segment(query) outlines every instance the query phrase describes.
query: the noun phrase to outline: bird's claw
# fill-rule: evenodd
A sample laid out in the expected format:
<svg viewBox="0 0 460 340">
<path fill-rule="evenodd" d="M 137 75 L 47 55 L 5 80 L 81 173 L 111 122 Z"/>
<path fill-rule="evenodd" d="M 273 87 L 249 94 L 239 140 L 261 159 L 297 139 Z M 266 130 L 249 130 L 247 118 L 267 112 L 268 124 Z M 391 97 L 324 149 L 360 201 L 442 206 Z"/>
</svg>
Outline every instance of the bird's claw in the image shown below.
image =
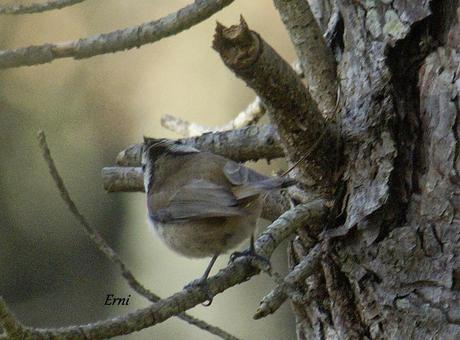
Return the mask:
<svg viewBox="0 0 460 340">
<path fill-rule="evenodd" d="M 188 289 L 199 288 L 203 290 L 206 295 L 206 301 L 201 304 L 206 307 L 207 307 L 211 305 L 214 297 L 214 294 L 210 291 L 208 283 L 206 278 L 202 277 L 200 278 L 192 281 L 185 286 L 184 285 L 184 289 Z"/>
<path fill-rule="evenodd" d="M 254 249 L 250 248 L 245 250 L 240 252 L 241 251 L 234 252 L 230 255 L 229 264 L 234 262 L 237 259 L 241 257 L 245 257 L 249 259 L 253 265 L 260 269 L 261 270 L 270 274 L 272 266 L 270 261 L 267 257 L 257 254 Z"/>
</svg>

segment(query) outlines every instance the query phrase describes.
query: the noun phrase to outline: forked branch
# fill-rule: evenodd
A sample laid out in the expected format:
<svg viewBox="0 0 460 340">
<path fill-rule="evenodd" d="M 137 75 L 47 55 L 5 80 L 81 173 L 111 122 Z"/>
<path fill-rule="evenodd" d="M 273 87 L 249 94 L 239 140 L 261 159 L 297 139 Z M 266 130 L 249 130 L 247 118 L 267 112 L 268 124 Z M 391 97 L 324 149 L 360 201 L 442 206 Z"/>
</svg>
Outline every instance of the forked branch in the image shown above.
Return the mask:
<svg viewBox="0 0 460 340">
<path fill-rule="evenodd" d="M 67 337 L 74 339 L 101 338 L 112 337 L 135 332 L 162 322 L 208 300 L 209 292 L 214 296 L 237 284 L 244 282 L 259 272 L 246 257 L 241 257 L 208 279 L 207 287 L 195 286 L 181 291 L 146 308 L 139 309 L 123 317 L 109 319 L 92 324 L 55 328 L 42 329 L 27 327 L 11 320 L 16 320 L 6 307 L 3 300 L 0 300 L 0 326 L 4 328 L 6 332 L 15 332 L 24 338 L 45 339 L 53 339 Z M 318 224 L 322 222 L 327 211 L 324 200 L 317 199 L 307 204 L 298 206 L 288 211 L 282 215 L 274 222 L 257 238 L 255 245 L 257 254 L 269 258 L 278 245 L 298 228 L 305 224 Z"/>
<path fill-rule="evenodd" d="M 218 23 L 213 43 L 213 48 L 218 51 L 226 65 L 251 88 L 255 91 L 267 107 L 272 123 L 276 126 L 282 143 L 286 151 L 286 155 L 291 163 L 295 163 L 309 152 L 307 159 L 298 167 L 301 175 L 300 179 L 306 186 L 315 185 L 321 191 L 326 192 L 330 190 L 335 169 L 336 144 L 337 134 L 333 125 L 326 122 L 313 99 L 292 67 L 256 33 L 250 30 L 242 17 L 240 24 L 227 28 Z M 322 140 L 312 153 L 310 149 L 323 135 Z"/>
<path fill-rule="evenodd" d="M 232 0 L 196 0 L 191 4 L 160 19 L 129 28 L 117 30 L 112 32 L 91 36 L 86 38 L 68 42 L 52 43 L 0 51 L 0 69 L 7 68 L 47 63 L 59 58 L 72 57 L 76 59 L 80 59 L 87 58 L 102 54 L 118 52 L 158 41 L 163 38 L 177 34 L 203 21 L 234 1 Z"/>
</svg>

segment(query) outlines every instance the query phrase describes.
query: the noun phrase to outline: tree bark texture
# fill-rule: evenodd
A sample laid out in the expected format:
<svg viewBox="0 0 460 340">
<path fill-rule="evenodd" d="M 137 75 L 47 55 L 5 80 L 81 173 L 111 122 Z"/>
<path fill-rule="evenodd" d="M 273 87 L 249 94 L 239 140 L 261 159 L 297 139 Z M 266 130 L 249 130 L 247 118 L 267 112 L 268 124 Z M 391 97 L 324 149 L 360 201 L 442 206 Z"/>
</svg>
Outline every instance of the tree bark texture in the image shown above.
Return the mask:
<svg viewBox="0 0 460 340">
<path fill-rule="evenodd" d="M 330 229 L 330 252 L 323 258 L 319 272 L 308 278 L 299 288 L 307 299 L 306 303 L 292 302 L 297 322 L 298 339 L 355 339 L 359 338 L 386 339 L 458 339 L 460 335 L 460 162 L 459 154 L 460 143 L 460 5 L 458 0 L 431 1 L 387 0 L 338 0 L 343 30 L 335 42 L 342 50 L 336 54 L 342 109 L 339 116 L 344 148 L 344 190 L 343 211 L 337 222 L 338 228 Z M 293 241 L 289 250 L 290 266 L 295 266 L 311 247 L 311 240 L 304 229 Z M 332 8 L 334 4 L 318 0 L 310 0 L 315 15 L 330 15 L 329 11 L 321 12 L 321 8 Z M 317 18 L 324 28 L 324 17 Z"/>
</svg>

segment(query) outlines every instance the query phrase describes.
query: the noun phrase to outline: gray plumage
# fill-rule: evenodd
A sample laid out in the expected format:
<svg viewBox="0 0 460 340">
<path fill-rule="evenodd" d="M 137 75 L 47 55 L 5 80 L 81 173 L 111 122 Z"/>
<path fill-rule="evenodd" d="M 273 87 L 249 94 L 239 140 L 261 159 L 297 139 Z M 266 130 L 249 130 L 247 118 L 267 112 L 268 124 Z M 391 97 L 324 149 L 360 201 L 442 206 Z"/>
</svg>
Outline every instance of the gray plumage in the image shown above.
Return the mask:
<svg viewBox="0 0 460 340">
<path fill-rule="evenodd" d="M 154 229 L 163 241 L 172 249 L 187 257 L 205 257 L 223 253 L 234 248 L 253 234 L 256 228 L 257 221 L 261 213 L 263 194 L 269 190 L 285 187 L 293 184 L 292 180 L 265 176 L 224 157 L 165 140 L 155 140 L 146 144 L 142 159 L 144 171 L 144 183 L 147 196 L 147 205 L 149 217 Z"/>
</svg>

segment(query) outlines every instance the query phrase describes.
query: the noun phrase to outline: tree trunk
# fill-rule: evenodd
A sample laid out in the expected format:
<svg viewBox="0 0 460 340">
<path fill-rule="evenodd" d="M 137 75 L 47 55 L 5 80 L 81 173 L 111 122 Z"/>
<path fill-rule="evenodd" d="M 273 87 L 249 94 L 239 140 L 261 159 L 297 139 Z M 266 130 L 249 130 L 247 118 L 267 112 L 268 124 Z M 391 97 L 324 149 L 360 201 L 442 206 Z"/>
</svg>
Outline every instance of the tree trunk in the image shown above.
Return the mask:
<svg viewBox="0 0 460 340">
<path fill-rule="evenodd" d="M 329 253 L 322 261 L 320 271 L 305 281 L 302 288 L 306 303 L 292 302 L 296 314 L 298 339 L 390 338 L 395 339 L 454 339 L 460 337 L 460 229 L 458 211 L 460 204 L 460 181 L 458 153 L 460 133 L 459 117 L 460 97 L 460 9 L 458 0 L 431 1 L 385 0 L 338 0 L 338 6 L 342 17 L 335 43 L 343 108 L 340 118 L 344 149 L 343 210 L 337 222 L 338 228 L 332 229 Z M 313 243 L 307 230 L 302 230 L 292 243 L 289 251 L 291 268 L 307 253 Z M 310 0 L 314 13 L 323 28 L 334 8 L 319 0 Z"/>
</svg>

